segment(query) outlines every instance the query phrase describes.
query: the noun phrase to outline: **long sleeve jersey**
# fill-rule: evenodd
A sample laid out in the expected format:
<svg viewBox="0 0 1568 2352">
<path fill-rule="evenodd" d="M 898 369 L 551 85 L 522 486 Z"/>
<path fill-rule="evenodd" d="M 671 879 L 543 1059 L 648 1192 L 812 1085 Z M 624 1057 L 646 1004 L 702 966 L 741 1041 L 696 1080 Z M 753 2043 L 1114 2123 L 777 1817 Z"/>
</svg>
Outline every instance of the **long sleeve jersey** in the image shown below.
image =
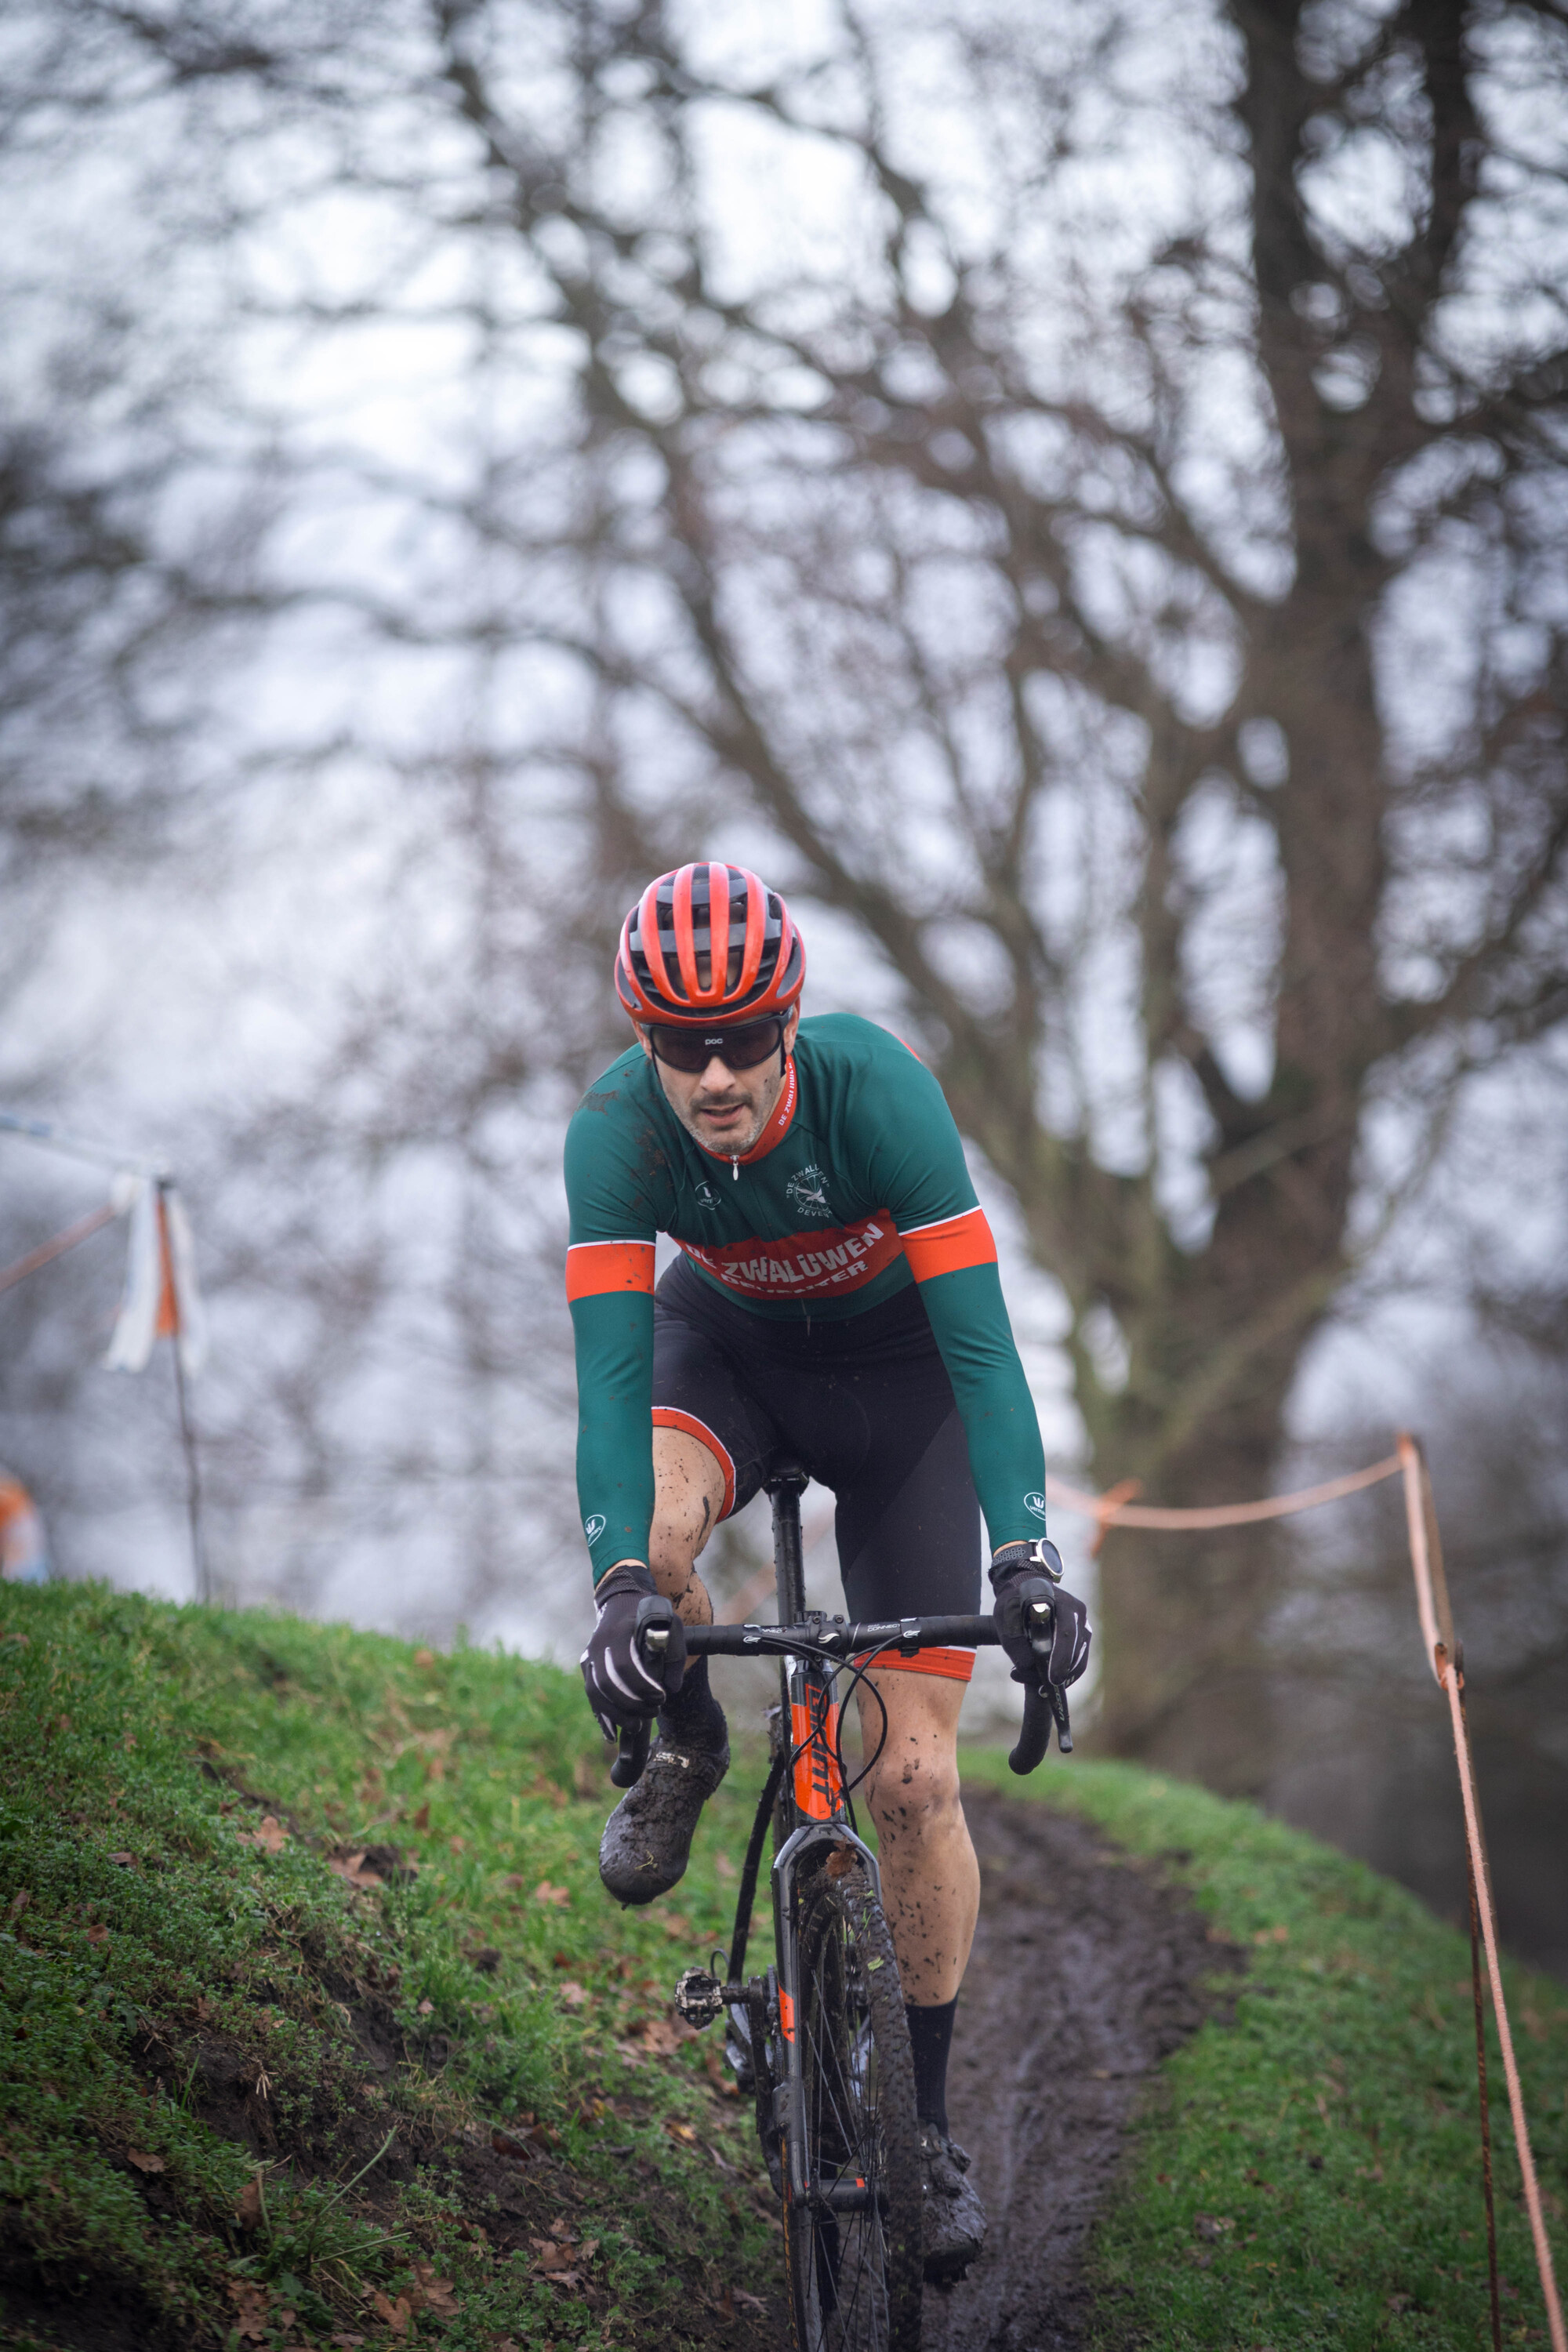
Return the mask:
<svg viewBox="0 0 1568 2352">
<path fill-rule="evenodd" d="M 578 1492 L 595 1580 L 621 1559 L 647 1559 L 654 1500 L 651 1431 L 655 1237 L 670 1234 L 703 1280 L 757 1316 L 828 1325 L 864 1312 L 917 1281 L 963 1422 L 973 1479 L 994 1547 L 1044 1531 L 1044 1458 L 1037 1421 L 1002 1295 L 994 1241 L 969 1176 L 958 1131 L 934 1077 L 900 1040 L 861 1017 L 837 1013 L 802 1021 L 775 1109 L 752 1150 L 737 1159 L 711 1154 L 682 1127 L 640 1045 L 620 1056 L 588 1091 L 568 1127 L 564 1163 L 571 1222 L 567 1273 L 579 1385 Z"/>
</svg>

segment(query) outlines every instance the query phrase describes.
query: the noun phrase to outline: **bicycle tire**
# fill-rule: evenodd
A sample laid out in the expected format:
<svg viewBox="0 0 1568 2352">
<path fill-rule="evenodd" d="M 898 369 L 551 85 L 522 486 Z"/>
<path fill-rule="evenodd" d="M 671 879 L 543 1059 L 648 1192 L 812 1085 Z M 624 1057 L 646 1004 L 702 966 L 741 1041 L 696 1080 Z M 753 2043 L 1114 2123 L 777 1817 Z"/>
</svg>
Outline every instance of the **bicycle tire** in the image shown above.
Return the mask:
<svg viewBox="0 0 1568 2352">
<path fill-rule="evenodd" d="M 785 2193 L 784 2233 L 795 2352 L 918 2352 L 921 2333 L 922 2179 L 912 2059 L 901 1989 L 890 1933 L 865 1868 L 838 1851 L 799 1893 L 795 2019 L 804 2079 L 805 2173 L 817 2194 L 800 2203 Z M 864 2195 L 858 2209 L 843 2210 L 842 2200 Z"/>
</svg>

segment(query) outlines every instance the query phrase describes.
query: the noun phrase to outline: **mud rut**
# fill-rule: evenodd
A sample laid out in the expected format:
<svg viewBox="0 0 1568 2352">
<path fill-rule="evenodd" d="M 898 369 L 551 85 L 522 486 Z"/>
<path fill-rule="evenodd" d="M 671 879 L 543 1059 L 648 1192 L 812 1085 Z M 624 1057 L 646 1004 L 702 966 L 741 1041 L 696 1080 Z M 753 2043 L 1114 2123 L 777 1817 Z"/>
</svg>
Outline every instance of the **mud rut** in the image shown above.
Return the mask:
<svg viewBox="0 0 1568 2352">
<path fill-rule="evenodd" d="M 1090 2309 L 1081 2273 L 1087 2231 L 1111 2188 L 1140 2082 L 1215 2009 L 1203 1981 L 1234 1957 L 1207 1940 L 1204 1919 L 1147 1864 L 1137 1864 L 1084 1822 L 1039 1804 L 971 1786 L 963 1800 L 983 1874 L 979 1929 L 959 2005 L 950 2075 L 949 2118 L 955 2138 L 973 2155 L 973 2173 L 991 2220 L 986 2250 L 963 2283 L 925 2292 L 921 2352 L 1077 2352 Z"/>
</svg>

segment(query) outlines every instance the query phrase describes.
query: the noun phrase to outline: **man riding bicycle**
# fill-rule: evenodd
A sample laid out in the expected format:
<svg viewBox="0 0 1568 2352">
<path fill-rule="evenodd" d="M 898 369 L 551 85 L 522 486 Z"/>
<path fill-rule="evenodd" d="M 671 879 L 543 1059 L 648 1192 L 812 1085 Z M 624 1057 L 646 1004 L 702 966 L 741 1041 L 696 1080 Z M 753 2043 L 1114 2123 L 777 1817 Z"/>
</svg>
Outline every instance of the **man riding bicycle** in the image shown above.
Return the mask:
<svg viewBox="0 0 1568 2352">
<path fill-rule="evenodd" d="M 728 1769 L 727 1727 L 702 1657 L 661 1675 L 638 1647 L 638 1627 L 662 1612 L 706 1624 L 713 1608 L 694 1564 L 719 1521 L 752 1500 L 776 1463 L 795 1462 L 836 1493 L 837 1545 L 849 1617 L 867 1622 L 978 1609 L 981 1508 L 990 1534 L 997 1627 L 1019 1680 L 1037 1672 L 1023 1612 L 1045 1591 L 1055 1610 L 1048 1680 L 1063 1688 L 1083 1672 L 1090 1640 L 1081 1602 L 1059 1589 L 1060 1559 L 1044 1536 L 1044 1461 L 1037 1421 L 1002 1297 L 994 1245 L 936 1080 L 900 1040 L 857 1015 L 799 1016 L 805 948 L 782 900 L 748 870 L 716 862 L 685 866 L 650 884 L 623 926 L 615 983 L 637 1040 L 594 1085 L 571 1121 L 564 1156 L 572 1228 L 567 1273 L 579 1382 L 578 1488 L 600 1614 L 582 1664 L 591 1702 L 605 1730 L 658 1713 L 658 1739 L 604 1832 L 599 1865 L 605 1888 L 628 1905 L 652 1901 L 681 1878 L 701 1806 Z M 946 2122 L 945 2082 L 954 2010 L 978 1915 L 978 1869 L 960 1802 L 955 1732 L 973 1652 L 951 1649 L 868 1662 L 887 1734 L 866 1789 L 910 2028 L 924 2160 L 926 2275 L 956 2276 L 981 2249 L 985 2217 Z M 654 1288 L 655 1236 L 663 1231 L 683 1253 Z M 881 1713 L 859 1691 L 868 1756 L 882 1733 Z"/>
</svg>

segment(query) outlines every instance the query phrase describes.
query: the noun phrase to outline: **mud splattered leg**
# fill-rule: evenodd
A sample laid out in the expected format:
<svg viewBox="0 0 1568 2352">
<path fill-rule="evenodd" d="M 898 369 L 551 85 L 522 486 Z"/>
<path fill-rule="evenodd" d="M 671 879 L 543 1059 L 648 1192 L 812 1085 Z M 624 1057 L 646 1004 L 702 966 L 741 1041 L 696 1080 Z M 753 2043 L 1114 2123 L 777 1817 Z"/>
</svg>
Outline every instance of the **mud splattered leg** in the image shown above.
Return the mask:
<svg viewBox="0 0 1568 2352">
<path fill-rule="evenodd" d="M 878 1832 L 884 1901 L 897 1952 L 906 2000 L 924 2007 L 945 2003 L 956 1997 L 969 1955 L 978 1911 L 979 1871 L 962 1807 L 956 1760 L 956 1732 L 965 1685 L 939 1677 L 904 1672 L 880 1672 L 871 1677 L 888 1710 L 888 1738 L 866 1793 Z M 876 1704 L 862 1694 L 859 1704 L 867 1755 L 875 1748 L 881 1727 Z"/>
<path fill-rule="evenodd" d="M 683 1622 L 708 1624 L 713 1618 L 712 1601 L 693 1565 L 716 1526 L 723 1505 L 724 1476 L 717 1459 L 702 1443 L 683 1431 L 657 1427 L 652 1434 L 657 1500 L 650 1538 L 650 1569 L 658 1591 L 673 1601 Z"/>
</svg>

